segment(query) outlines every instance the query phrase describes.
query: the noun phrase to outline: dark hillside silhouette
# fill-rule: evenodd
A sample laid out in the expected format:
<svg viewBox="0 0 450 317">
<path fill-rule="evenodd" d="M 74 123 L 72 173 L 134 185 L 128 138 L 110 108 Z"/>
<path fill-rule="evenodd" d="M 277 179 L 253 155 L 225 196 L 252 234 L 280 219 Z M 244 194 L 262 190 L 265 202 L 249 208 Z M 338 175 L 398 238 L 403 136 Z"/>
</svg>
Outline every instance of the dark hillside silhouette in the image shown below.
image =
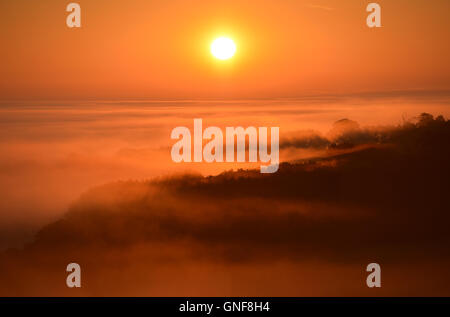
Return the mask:
<svg viewBox="0 0 450 317">
<path fill-rule="evenodd" d="M 359 265 L 375 258 L 385 265 L 419 265 L 414 274 L 419 274 L 421 261 L 431 262 L 450 261 L 450 202 L 448 198 L 450 170 L 450 121 L 423 113 L 415 123 L 406 123 L 400 127 L 371 132 L 355 127 L 338 136 L 356 145 L 352 151 L 342 151 L 331 147 L 326 157 L 291 163 L 283 163 L 276 174 L 260 174 L 258 170 L 242 170 L 226 172 L 218 176 L 205 177 L 189 175 L 143 182 L 118 182 L 95 188 L 87 192 L 73 205 L 62 219 L 45 227 L 37 234 L 35 241 L 21 250 L 11 250 L 1 255 L 0 276 L 5 283 L 0 284 L 0 294 L 35 294 L 27 286 L 30 280 L 45 279 L 49 295 L 67 291 L 59 281 L 63 275 L 54 276 L 69 261 L 76 259 L 94 272 L 117 270 L 133 275 L 125 268 L 132 263 L 151 263 L 146 274 L 166 264 L 202 261 L 227 264 L 299 262 L 316 259 L 332 265 L 340 263 Z M 120 283 L 106 291 L 100 291 L 101 287 L 85 286 L 95 294 L 121 294 L 122 288 L 128 285 L 124 276 Z M 428 274 L 443 281 L 450 281 L 450 268 Z M 435 294 L 450 294 L 448 283 L 435 290 Z M 387 286 L 385 291 L 399 294 Z M 14 274 L 19 268 L 23 273 L 19 276 Z M 422 294 L 418 285 L 414 294 Z M 139 255 L 130 251 L 138 247 Z M 364 144 L 360 140 L 371 141 Z"/>
</svg>

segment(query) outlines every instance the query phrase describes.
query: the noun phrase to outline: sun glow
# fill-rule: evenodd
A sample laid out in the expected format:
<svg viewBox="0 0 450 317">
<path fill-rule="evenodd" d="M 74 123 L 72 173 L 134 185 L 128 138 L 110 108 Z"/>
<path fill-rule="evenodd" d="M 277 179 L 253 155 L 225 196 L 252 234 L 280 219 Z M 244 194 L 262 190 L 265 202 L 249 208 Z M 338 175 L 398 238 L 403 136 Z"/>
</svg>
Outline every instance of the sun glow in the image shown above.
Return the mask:
<svg viewBox="0 0 450 317">
<path fill-rule="evenodd" d="M 219 37 L 212 42 L 211 47 L 211 51 L 212 55 L 218 59 L 222 60 L 226 60 L 232 58 L 234 55 L 236 51 L 236 46 L 234 42 L 230 38 L 224 37 Z"/>
</svg>

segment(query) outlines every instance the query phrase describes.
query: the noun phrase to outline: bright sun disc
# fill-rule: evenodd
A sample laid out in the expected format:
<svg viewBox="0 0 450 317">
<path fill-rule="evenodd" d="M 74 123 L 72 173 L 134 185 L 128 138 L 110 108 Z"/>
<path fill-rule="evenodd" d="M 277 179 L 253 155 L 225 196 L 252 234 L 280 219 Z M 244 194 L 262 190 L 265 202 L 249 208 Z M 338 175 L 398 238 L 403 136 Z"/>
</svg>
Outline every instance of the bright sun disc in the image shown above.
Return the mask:
<svg viewBox="0 0 450 317">
<path fill-rule="evenodd" d="M 211 45 L 211 52 L 213 56 L 221 60 L 225 60 L 230 58 L 233 57 L 236 51 L 236 46 L 234 42 L 229 38 L 224 37 L 220 37 L 216 39 L 215 39 Z"/>
</svg>

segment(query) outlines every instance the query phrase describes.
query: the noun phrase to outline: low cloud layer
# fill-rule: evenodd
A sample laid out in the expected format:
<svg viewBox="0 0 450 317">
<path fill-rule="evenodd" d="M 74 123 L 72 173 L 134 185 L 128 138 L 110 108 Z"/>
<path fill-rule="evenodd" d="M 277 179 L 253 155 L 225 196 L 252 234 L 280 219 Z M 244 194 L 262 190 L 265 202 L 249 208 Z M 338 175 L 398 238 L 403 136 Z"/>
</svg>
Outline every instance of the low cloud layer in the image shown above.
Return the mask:
<svg viewBox="0 0 450 317">
<path fill-rule="evenodd" d="M 448 223 L 450 219 L 448 198 L 450 122 L 424 114 L 413 123 L 406 123 L 400 127 L 375 131 L 363 130 L 351 121 L 340 121 L 334 128 L 353 127 L 334 132 L 336 136 L 288 144 L 301 147 L 327 147 L 327 153 L 325 157 L 282 164 L 278 173 L 263 176 L 256 170 L 241 170 L 208 177 L 189 175 L 143 181 L 116 182 L 92 189 L 81 196 L 62 218 L 40 230 L 32 243 L 19 250 L 11 250 L 0 255 L 0 295 L 53 295 L 57 294 L 110 295 L 206 295 L 212 289 L 219 295 L 245 295 L 258 273 L 268 283 L 257 292 L 266 295 L 362 295 L 367 293 L 364 283 L 364 266 L 371 262 L 379 262 L 386 271 L 382 295 L 450 295 L 450 289 L 443 281 L 450 281 L 450 271 L 444 263 L 450 263 Z M 85 286 L 76 294 L 65 287 L 65 265 L 73 261 L 85 268 Z M 295 274 L 311 273 L 306 285 L 294 285 Z M 341 151 L 338 140 L 345 137 L 352 151 Z M 191 274 L 207 283 L 195 286 Z M 277 282 L 275 277 L 280 271 L 283 278 Z M 208 283 L 222 283 L 215 288 Z M 226 282 L 233 279 L 233 288 Z M 231 276 L 240 276 L 239 282 Z M 408 291 L 404 284 L 412 285 Z M 327 283 L 336 284 L 331 289 Z"/>
</svg>

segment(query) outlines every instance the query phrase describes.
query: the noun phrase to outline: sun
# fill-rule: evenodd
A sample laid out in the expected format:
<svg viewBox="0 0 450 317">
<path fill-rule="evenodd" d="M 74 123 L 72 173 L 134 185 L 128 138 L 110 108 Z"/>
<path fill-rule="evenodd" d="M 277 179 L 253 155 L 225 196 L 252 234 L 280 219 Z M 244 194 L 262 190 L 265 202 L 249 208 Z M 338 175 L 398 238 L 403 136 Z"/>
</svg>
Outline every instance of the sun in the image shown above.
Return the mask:
<svg viewBox="0 0 450 317">
<path fill-rule="evenodd" d="M 212 42 L 211 47 L 211 51 L 212 55 L 218 59 L 222 60 L 226 60 L 232 58 L 234 55 L 236 51 L 236 46 L 232 39 L 225 37 L 219 37 Z"/>
</svg>

